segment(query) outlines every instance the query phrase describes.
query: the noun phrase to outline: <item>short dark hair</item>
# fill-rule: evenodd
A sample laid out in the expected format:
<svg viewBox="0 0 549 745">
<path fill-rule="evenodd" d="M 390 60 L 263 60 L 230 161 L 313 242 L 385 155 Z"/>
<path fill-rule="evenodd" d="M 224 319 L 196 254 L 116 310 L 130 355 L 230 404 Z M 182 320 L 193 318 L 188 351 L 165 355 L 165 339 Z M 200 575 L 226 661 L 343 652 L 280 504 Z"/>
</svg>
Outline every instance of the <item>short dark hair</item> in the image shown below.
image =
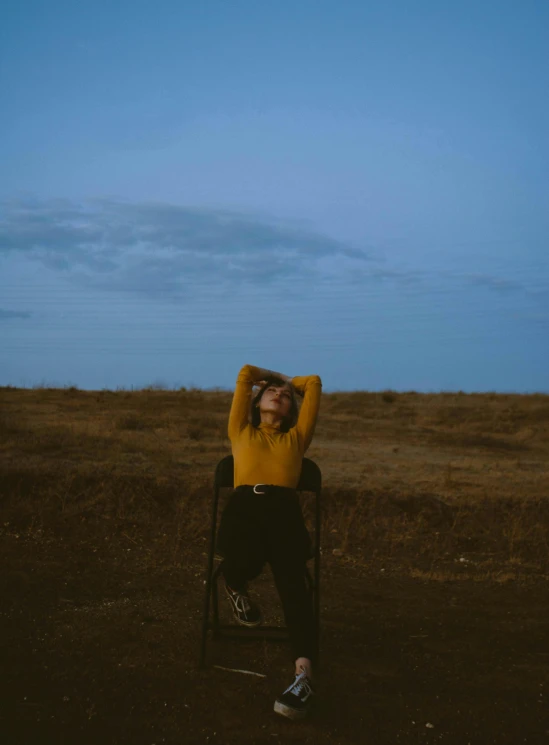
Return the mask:
<svg viewBox="0 0 549 745">
<path fill-rule="evenodd" d="M 286 385 L 285 381 L 276 377 L 272 377 L 267 379 L 266 383 L 255 396 L 251 403 L 251 425 L 257 428 L 261 422 L 261 414 L 259 408 L 256 406 L 262 398 L 263 394 L 271 385 L 282 386 Z M 290 383 L 289 387 L 291 395 L 291 404 L 289 413 L 283 420 L 280 427 L 280 432 L 287 432 L 296 425 L 299 413 L 296 390 Z"/>
</svg>

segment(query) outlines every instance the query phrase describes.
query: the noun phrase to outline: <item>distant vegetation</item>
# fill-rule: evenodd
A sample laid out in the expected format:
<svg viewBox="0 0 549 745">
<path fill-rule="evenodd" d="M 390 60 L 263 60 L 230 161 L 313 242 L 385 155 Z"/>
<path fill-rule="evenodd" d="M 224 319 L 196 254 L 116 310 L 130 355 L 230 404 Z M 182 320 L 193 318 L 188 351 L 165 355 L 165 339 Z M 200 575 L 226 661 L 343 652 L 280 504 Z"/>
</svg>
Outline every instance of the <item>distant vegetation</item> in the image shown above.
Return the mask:
<svg viewBox="0 0 549 745">
<path fill-rule="evenodd" d="M 548 528 L 549 397 L 544 395 L 436 394 L 398 393 L 387 389 L 379 393 L 360 392 L 323 394 L 317 431 L 307 456 L 318 462 L 323 474 L 323 539 L 326 550 L 338 549 L 346 561 L 367 565 L 373 561 L 401 561 L 404 571 L 464 572 L 454 562 L 464 554 L 475 561 L 475 572 L 498 573 L 547 566 L 549 555 Z M 161 525 L 170 546 L 155 547 L 156 561 L 182 561 L 181 547 L 193 545 L 207 535 L 213 474 L 217 461 L 232 450 L 225 430 L 233 392 L 181 388 L 172 392 L 158 382 L 137 391 L 79 391 L 76 387 L 19 389 L 9 386 L 0 389 L 0 424 L 4 520 L 22 531 L 55 530 L 59 520 L 93 520 L 108 516 L 127 522 L 130 533 L 138 524 Z"/>
</svg>

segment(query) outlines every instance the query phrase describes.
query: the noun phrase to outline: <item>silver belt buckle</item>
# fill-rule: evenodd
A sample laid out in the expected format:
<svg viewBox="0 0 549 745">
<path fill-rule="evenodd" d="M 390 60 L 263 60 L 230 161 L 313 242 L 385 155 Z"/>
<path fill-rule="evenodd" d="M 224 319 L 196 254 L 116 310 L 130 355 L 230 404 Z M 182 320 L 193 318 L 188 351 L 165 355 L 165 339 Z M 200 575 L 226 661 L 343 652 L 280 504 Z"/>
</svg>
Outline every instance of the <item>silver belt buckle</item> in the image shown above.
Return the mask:
<svg viewBox="0 0 549 745">
<path fill-rule="evenodd" d="M 266 486 L 266 484 L 255 484 L 253 488 L 254 493 L 259 494 L 264 494 L 267 492 L 256 491 L 256 487 L 263 485 Z"/>
</svg>

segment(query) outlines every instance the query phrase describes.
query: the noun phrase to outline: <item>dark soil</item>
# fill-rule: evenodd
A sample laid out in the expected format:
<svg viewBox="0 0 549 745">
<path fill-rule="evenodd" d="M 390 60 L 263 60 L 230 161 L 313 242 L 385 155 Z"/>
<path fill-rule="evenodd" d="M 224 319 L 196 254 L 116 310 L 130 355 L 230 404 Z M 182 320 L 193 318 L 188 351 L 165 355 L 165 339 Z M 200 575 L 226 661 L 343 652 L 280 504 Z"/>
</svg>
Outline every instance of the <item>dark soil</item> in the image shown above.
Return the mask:
<svg viewBox="0 0 549 745">
<path fill-rule="evenodd" d="M 357 565 L 327 554 L 323 557 L 321 580 L 321 661 L 316 709 L 307 721 L 295 724 L 273 713 L 273 701 L 294 678 L 287 642 L 226 640 L 208 642 L 207 668 L 198 668 L 206 545 L 203 538 L 178 553 L 179 566 L 155 565 L 149 547 L 162 539 L 117 530 L 104 519 L 80 519 L 61 529 L 3 526 L 1 589 L 2 656 L 1 741 L 7 745 L 103 745 L 181 743 L 374 743 L 387 745 L 436 742 L 451 745 L 542 743 L 549 737 L 547 702 L 549 695 L 549 594 L 547 581 L 540 574 L 511 581 L 480 580 L 466 576 L 446 581 L 416 579 L 399 566 Z M 268 569 L 253 586 L 271 622 L 282 623 Z M 265 678 L 217 669 L 214 665 L 263 673 Z"/>
</svg>

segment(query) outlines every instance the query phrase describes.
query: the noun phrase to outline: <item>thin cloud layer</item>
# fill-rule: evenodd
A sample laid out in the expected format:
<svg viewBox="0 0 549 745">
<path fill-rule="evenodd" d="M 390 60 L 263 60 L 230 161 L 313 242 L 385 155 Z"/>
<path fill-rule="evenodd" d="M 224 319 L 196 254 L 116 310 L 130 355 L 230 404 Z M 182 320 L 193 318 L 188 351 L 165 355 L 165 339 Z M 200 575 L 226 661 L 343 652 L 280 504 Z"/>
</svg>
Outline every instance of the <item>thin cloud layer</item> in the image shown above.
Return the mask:
<svg viewBox="0 0 549 745">
<path fill-rule="evenodd" d="M 135 204 L 109 199 L 97 199 L 79 203 L 63 200 L 31 200 L 3 202 L 0 206 L 0 254 L 18 254 L 61 272 L 78 273 L 87 272 L 89 279 L 113 289 L 170 290 L 189 282 L 238 282 L 269 285 L 279 280 L 310 276 L 318 262 L 326 258 L 343 258 L 361 262 L 369 261 L 366 253 L 329 237 L 235 213 L 218 210 L 196 209 L 166 204 L 148 203 Z"/>
<path fill-rule="evenodd" d="M 23 257 L 55 271 L 77 284 L 112 291 L 131 291 L 150 297 L 184 297 L 192 287 L 210 283 L 230 290 L 244 286 L 265 288 L 275 285 L 291 295 L 293 282 L 297 288 L 317 282 L 342 282 L 350 287 L 397 283 L 400 288 L 425 292 L 429 286 L 439 288 L 448 283 L 457 288 L 480 287 L 497 294 L 530 290 L 514 277 L 502 277 L 482 272 L 430 269 L 424 266 L 411 269 L 395 268 L 342 241 L 298 227 L 230 211 L 187 207 L 155 202 L 133 203 L 112 198 L 92 199 L 80 202 L 63 199 L 44 200 L 29 198 L 0 202 L 0 255 Z"/>
<path fill-rule="evenodd" d="M 32 315 L 32 313 L 27 311 L 15 311 L 3 309 L 0 308 L 0 322 L 5 321 L 19 319 L 29 319 Z"/>
</svg>

